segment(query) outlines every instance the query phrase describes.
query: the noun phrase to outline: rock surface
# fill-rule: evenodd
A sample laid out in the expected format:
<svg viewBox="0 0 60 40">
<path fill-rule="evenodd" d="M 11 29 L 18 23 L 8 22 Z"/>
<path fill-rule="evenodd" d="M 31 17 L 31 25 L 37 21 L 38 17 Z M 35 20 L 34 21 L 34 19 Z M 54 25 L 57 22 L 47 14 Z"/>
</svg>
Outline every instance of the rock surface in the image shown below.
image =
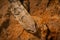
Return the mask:
<svg viewBox="0 0 60 40">
<path fill-rule="evenodd" d="M 19 21 L 16 21 L 13 15 L 8 12 L 7 13 L 8 7 L 9 5 L 8 0 L 0 0 L 0 5 L 1 3 L 0 8 L 0 40 L 60 40 L 60 2 L 59 4 L 60 1 L 58 0 L 29 0 L 30 2 L 30 10 L 29 8 L 30 12 L 30 13 L 32 17 L 35 21 L 36 23 L 37 33 L 33 34 L 30 33 L 25 30 L 24 31 L 24 27 L 23 29 L 22 26 L 17 22 Z M 24 0 L 24 1 L 25 1 L 26 0 Z"/>
</svg>

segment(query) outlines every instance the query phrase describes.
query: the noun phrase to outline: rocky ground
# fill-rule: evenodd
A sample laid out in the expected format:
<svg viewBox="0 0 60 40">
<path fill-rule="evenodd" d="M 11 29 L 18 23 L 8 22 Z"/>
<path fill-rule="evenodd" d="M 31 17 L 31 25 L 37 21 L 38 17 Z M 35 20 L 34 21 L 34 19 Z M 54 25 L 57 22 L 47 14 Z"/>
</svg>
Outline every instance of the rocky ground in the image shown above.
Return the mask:
<svg viewBox="0 0 60 40">
<path fill-rule="evenodd" d="M 24 27 L 23 29 L 22 27 L 19 23 L 19 22 L 15 20 L 14 16 L 8 12 L 7 12 L 9 4 L 8 0 L 0 0 L 0 40 L 60 40 L 60 2 L 59 4 L 60 1 L 58 0 L 29 0 L 29 3 L 28 1 L 28 0 L 22 0 L 26 2 L 23 2 L 23 4 L 32 17 L 34 19 L 36 23 L 37 33 L 31 34 L 33 33 L 30 33 L 25 30 L 24 31 Z M 26 3 L 28 5 L 29 4 L 29 6 L 26 6 Z"/>
</svg>

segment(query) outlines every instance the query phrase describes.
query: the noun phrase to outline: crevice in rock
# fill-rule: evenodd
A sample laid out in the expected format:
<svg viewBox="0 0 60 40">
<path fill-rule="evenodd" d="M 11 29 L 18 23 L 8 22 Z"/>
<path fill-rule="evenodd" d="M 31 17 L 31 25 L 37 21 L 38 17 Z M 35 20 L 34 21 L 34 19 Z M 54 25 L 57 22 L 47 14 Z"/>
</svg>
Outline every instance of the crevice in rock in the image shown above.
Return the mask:
<svg viewBox="0 0 60 40">
<path fill-rule="evenodd" d="M 4 21 L 0 27 L 0 34 L 2 30 L 4 27 L 4 29 L 8 28 L 9 24 L 9 19 L 5 20 L 7 21 Z"/>
<path fill-rule="evenodd" d="M 23 5 L 23 1 L 25 0 L 20 0 L 20 1 Z"/>
<path fill-rule="evenodd" d="M 21 3 L 30 14 L 30 1 L 28 0 L 20 0 Z"/>
<path fill-rule="evenodd" d="M 60 3 L 60 0 L 59 1 Z"/>
<path fill-rule="evenodd" d="M 10 19 L 10 12 L 8 10 L 7 13 L 3 16 L 7 18 L 6 21 L 3 22 L 0 26 L 0 34 L 3 28 L 6 29 L 8 28 L 10 20 L 9 17 Z"/>
<path fill-rule="evenodd" d="M 30 1 L 28 0 L 28 6 L 27 4 L 28 8 L 28 12 L 30 13 Z"/>
<path fill-rule="evenodd" d="M 52 0 L 49 0 L 47 4 L 47 7 L 49 7 L 49 5 L 51 1 Z"/>
<path fill-rule="evenodd" d="M 50 40 L 53 40 L 53 37 L 51 37 Z"/>
<path fill-rule="evenodd" d="M 47 31 L 46 40 L 48 40 L 48 37 L 50 33 L 50 31 L 47 24 L 46 23 Z"/>
<path fill-rule="evenodd" d="M 0 14 L 0 18 L 2 18 L 2 14 Z"/>
</svg>

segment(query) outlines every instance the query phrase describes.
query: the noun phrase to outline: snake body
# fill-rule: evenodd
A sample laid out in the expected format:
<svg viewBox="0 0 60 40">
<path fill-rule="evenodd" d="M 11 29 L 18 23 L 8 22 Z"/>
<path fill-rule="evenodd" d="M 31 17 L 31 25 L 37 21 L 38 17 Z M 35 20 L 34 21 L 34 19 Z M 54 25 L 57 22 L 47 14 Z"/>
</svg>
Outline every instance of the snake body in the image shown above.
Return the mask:
<svg viewBox="0 0 60 40">
<path fill-rule="evenodd" d="M 27 11 L 23 6 L 19 0 L 9 0 L 10 6 L 10 10 L 11 12 L 14 16 L 17 21 L 21 24 L 24 29 L 32 33 L 35 33 L 36 31 L 35 23 L 33 19 Z"/>
</svg>

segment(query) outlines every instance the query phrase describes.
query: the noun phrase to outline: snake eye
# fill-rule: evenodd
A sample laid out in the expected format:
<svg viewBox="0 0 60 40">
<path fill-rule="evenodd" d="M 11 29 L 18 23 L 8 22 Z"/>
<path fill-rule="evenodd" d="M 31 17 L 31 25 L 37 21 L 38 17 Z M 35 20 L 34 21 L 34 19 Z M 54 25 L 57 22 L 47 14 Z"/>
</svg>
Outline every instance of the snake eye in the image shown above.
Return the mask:
<svg viewBox="0 0 60 40">
<path fill-rule="evenodd" d="M 36 31 L 28 30 L 28 32 L 33 33 L 37 32 Z"/>
</svg>

